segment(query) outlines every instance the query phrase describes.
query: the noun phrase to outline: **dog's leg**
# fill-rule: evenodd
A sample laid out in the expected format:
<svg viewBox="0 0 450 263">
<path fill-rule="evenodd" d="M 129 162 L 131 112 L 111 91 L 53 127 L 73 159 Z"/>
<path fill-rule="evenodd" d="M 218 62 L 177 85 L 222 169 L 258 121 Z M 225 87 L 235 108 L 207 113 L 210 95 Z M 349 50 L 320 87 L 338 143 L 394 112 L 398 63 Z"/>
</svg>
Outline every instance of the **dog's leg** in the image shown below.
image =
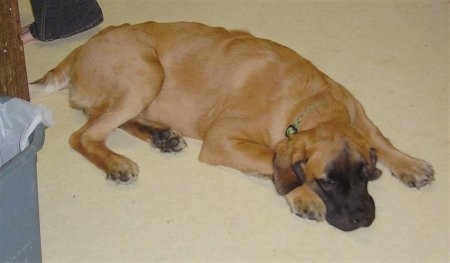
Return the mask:
<svg viewBox="0 0 450 263">
<path fill-rule="evenodd" d="M 311 141 L 310 135 L 304 132 L 298 139 L 293 141 L 283 140 L 276 144 L 275 151 L 275 155 L 273 159 L 273 167 L 274 171 L 272 179 L 278 194 L 285 196 L 287 202 L 291 208 L 291 212 L 301 217 L 313 220 L 320 221 L 324 219 L 326 212 L 326 205 L 316 192 L 312 189 L 310 185 L 315 186 L 314 181 L 309 178 L 305 172 L 305 167 L 308 157 L 305 155 L 307 151 L 305 149 L 308 141 Z M 295 141 L 295 146 L 291 145 Z"/>
<path fill-rule="evenodd" d="M 106 172 L 108 178 L 118 182 L 125 182 L 138 177 L 138 166 L 131 160 L 110 150 L 105 143 L 107 138 L 113 131 L 129 121 L 138 117 L 151 103 L 160 91 L 164 78 L 164 72 L 155 52 L 145 57 L 145 61 L 137 59 L 124 62 L 119 59 L 111 59 L 108 68 L 119 68 L 115 75 L 108 75 L 109 70 L 101 71 L 96 74 L 92 73 L 92 61 L 81 57 L 78 66 L 73 69 L 72 78 L 72 91 L 69 96 L 72 106 L 82 109 L 88 114 L 89 118 L 86 124 L 71 136 L 70 143 L 73 148 L 101 169 Z M 114 54 L 110 54 L 110 58 L 115 58 Z"/>
<path fill-rule="evenodd" d="M 142 119 L 132 119 L 119 127 L 140 139 L 152 144 L 154 147 L 158 148 L 163 152 L 178 152 L 185 148 L 187 145 L 182 136 L 163 124 L 154 122 L 147 121 Z"/>
<path fill-rule="evenodd" d="M 248 141 L 249 140 L 231 139 L 227 139 L 226 137 L 216 136 L 209 133 L 203 143 L 199 157 L 199 160 L 208 164 L 228 166 L 239 170 L 246 173 L 263 175 L 264 176 L 271 176 L 273 172 L 272 164 L 273 154 L 273 150 L 266 146 Z"/>
<path fill-rule="evenodd" d="M 256 173 L 265 176 L 272 177 L 274 172 L 273 165 L 274 151 L 270 148 L 264 145 L 254 143 L 244 139 L 226 139 L 226 136 L 212 135 L 210 132 L 204 141 L 199 157 L 200 161 L 215 165 L 222 165 L 232 167 L 241 171 L 249 173 Z M 288 193 L 283 192 L 278 194 L 284 195 L 290 207 L 292 212 L 299 216 L 319 221 L 323 221 L 326 209 L 325 205 L 318 195 L 308 186 L 299 182 L 293 190 L 289 190 Z M 293 174 L 290 161 L 286 170 Z M 291 176 L 292 175 L 278 175 L 282 177 Z"/>
<path fill-rule="evenodd" d="M 137 115 L 142 110 L 138 107 L 119 107 L 106 109 L 103 114 L 95 115 L 91 115 L 85 125 L 73 134 L 70 138 L 70 146 L 101 169 L 107 173 L 107 177 L 115 181 L 121 180 L 119 181 L 126 182 L 138 176 L 138 166 L 131 160 L 110 150 L 105 144 L 107 137 L 118 127 L 123 123 Z"/>
<path fill-rule="evenodd" d="M 235 139 L 229 140 L 216 138 L 218 139 L 216 140 L 210 138 L 204 141 L 200 152 L 199 161 L 214 165 L 219 165 L 231 167 L 241 171 L 245 173 L 267 177 L 271 177 L 273 173 L 272 161 L 273 157 L 273 150 L 266 146 L 243 140 Z"/>
<path fill-rule="evenodd" d="M 393 146 L 388 139 L 384 137 L 380 130 L 376 127 L 366 115 L 362 106 L 356 101 L 356 116 L 355 125 L 365 133 L 370 142 L 372 147 L 375 148 L 380 162 L 388 168 L 392 173 L 396 177 L 409 187 L 414 187 L 419 188 L 431 183 L 434 179 L 434 171 L 431 165 L 426 161 L 412 157 L 400 151 Z"/>
</svg>

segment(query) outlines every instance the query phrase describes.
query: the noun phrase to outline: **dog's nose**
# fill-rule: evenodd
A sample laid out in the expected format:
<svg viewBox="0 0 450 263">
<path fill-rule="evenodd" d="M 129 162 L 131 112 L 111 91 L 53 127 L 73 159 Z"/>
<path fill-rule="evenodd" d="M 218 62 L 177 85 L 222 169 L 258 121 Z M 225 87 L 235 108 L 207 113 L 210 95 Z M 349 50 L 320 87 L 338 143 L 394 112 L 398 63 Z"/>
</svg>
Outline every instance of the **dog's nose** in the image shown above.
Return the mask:
<svg viewBox="0 0 450 263">
<path fill-rule="evenodd" d="M 359 227 L 367 227 L 371 225 L 374 219 L 374 217 L 373 213 L 367 210 L 361 209 L 357 209 L 352 215 L 350 218 L 350 220 L 351 224 L 352 224 Z"/>
</svg>

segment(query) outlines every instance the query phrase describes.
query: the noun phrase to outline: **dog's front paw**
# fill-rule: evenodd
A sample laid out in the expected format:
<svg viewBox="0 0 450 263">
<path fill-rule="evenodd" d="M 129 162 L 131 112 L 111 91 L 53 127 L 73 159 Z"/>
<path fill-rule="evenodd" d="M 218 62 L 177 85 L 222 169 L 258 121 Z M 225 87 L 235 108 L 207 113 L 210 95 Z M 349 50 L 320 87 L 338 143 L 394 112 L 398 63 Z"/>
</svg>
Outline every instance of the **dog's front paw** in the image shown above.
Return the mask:
<svg viewBox="0 0 450 263">
<path fill-rule="evenodd" d="M 109 179 L 118 183 L 129 183 L 137 179 L 138 175 L 138 169 L 139 171 L 137 164 L 130 160 L 124 157 L 118 156 L 118 158 L 111 158 L 109 168 L 107 172 L 107 179 Z"/>
<path fill-rule="evenodd" d="M 418 189 L 429 184 L 435 180 L 433 167 L 427 162 L 422 160 L 417 159 L 413 159 L 406 163 L 400 168 L 391 173 L 400 180 L 406 185 L 410 187 L 415 187 Z"/>
<path fill-rule="evenodd" d="M 162 130 L 157 129 L 159 130 L 154 130 L 151 135 L 152 136 L 151 140 L 153 145 L 161 150 L 161 152 L 178 152 L 185 148 L 187 145 L 182 136 L 178 134 L 174 131 L 170 129 L 160 129 Z"/>
<path fill-rule="evenodd" d="M 306 185 L 301 186 L 296 188 L 290 192 L 285 196 L 288 203 L 293 213 L 303 218 L 319 221 L 323 221 L 325 217 L 326 207 L 324 203 L 320 197 L 312 190 Z"/>
</svg>

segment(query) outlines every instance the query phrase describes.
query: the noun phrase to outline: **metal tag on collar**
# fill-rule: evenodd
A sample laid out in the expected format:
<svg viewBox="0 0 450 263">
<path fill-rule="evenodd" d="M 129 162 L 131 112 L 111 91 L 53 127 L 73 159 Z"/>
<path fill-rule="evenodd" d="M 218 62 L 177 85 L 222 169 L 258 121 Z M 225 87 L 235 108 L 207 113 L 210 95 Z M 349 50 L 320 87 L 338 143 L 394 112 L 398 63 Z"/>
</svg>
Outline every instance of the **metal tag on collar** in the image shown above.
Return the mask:
<svg viewBox="0 0 450 263">
<path fill-rule="evenodd" d="M 289 125 L 286 130 L 285 135 L 288 138 L 292 135 L 298 132 L 298 129 L 293 125 Z"/>
<path fill-rule="evenodd" d="M 316 105 L 313 104 L 313 105 L 308 106 L 304 111 L 299 114 L 293 124 L 289 125 L 287 129 L 286 128 L 285 136 L 288 138 L 292 135 L 298 132 L 299 128 L 300 130 L 302 120 L 305 115 L 310 112 L 316 108 Z"/>
</svg>

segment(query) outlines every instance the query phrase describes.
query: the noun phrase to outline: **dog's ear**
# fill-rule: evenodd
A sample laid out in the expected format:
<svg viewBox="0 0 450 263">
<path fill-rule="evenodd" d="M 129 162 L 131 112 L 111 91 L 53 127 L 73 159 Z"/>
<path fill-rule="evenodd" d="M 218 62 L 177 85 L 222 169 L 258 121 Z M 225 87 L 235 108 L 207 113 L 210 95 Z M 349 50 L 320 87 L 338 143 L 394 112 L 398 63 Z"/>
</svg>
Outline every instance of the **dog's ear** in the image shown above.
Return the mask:
<svg viewBox="0 0 450 263">
<path fill-rule="evenodd" d="M 382 172 L 380 169 L 376 168 L 377 159 L 376 150 L 373 148 L 371 148 L 369 152 L 369 162 L 365 166 L 363 169 L 363 174 L 369 181 L 373 181 L 377 179 L 382 176 Z"/>
<path fill-rule="evenodd" d="M 291 149 L 293 148 L 288 140 L 286 140 L 278 143 L 275 150 L 275 154 L 273 160 L 273 165 L 274 173 L 272 179 L 278 194 L 285 195 L 294 189 L 304 184 L 305 180 L 303 169 L 306 159 L 299 153 L 303 149 Z"/>
<path fill-rule="evenodd" d="M 298 181 L 301 185 L 305 182 L 305 178 L 303 170 L 304 164 L 305 163 L 301 161 L 297 161 L 292 165 L 292 169 L 298 180 Z"/>
</svg>

